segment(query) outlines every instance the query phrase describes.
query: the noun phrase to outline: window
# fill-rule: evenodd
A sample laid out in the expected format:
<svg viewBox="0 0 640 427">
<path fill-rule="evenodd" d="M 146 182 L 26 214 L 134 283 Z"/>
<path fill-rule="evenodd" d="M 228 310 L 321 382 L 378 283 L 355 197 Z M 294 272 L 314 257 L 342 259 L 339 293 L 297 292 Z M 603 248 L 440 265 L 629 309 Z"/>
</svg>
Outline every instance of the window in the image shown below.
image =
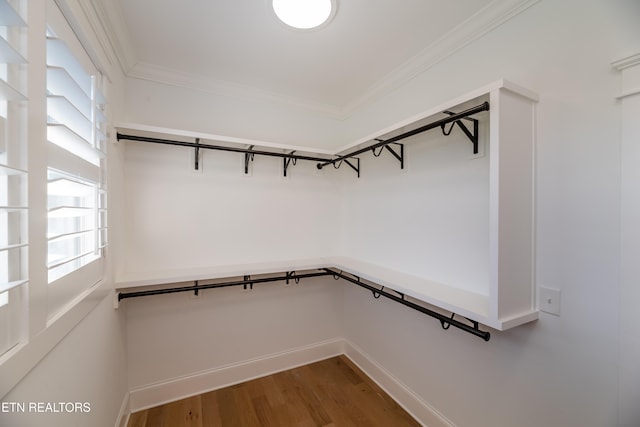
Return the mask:
<svg viewBox="0 0 640 427">
<path fill-rule="evenodd" d="M 103 95 L 108 79 L 102 77 L 97 64 L 107 64 L 105 53 L 99 44 L 91 44 L 93 33 L 84 33 L 84 8 L 77 2 L 56 1 L 0 0 L 0 379 L 0 396 L 7 394 L 68 332 L 84 318 L 109 291 L 109 284 L 104 281 L 107 215 L 106 185 L 106 100 Z"/>
<path fill-rule="evenodd" d="M 27 256 L 28 252 L 27 229 L 27 212 L 26 129 L 26 60 L 24 55 L 26 42 L 26 24 L 21 15 L 25 6 L 25 2 L 0 0 L 0 356 L 19 343 L 26 323 L 21 321 L 23 317 L 27 277 Z"/>
<path fill-rule="evenodd" d="M 105 186 L 106 138 L 105 98 L 102 94 L 103 78 L 57 8 L 50 8 L 47 35 L 47 95 L 48 183 L 47 190 L 48 224 L 47 228 L 49 297 L 48 306 L 49 316 L 53 316 L 101 279 L 103 275 L 103 250 L 106 244 L 106 190 Z"/>
<path fill-rule="evenodd" d="M 99 258 L 97 247 L 96 223 L 97 219 L 96 212 L 97 186 L 95 182 L 78 177 L 70 175 L 65 172 L 48 168 L 48 278 L 49 284 L 62 277 Z"/>
</svg>

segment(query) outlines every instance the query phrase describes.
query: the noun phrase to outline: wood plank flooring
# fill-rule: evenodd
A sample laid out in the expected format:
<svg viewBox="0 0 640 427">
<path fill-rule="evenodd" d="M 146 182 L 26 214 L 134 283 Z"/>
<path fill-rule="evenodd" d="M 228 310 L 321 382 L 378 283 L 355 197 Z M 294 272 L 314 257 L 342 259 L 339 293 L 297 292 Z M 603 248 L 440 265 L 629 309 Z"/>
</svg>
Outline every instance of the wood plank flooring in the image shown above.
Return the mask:
<svg viewBox="0 0 640 427">
<path fill-rule="evenodd" d="M 329 359 L 243 383 L 131 414 L 127 427 L 196 427 L 229 426 L 233 427 L 256 426 L 384 426 L 420 426 L 417 422 L 345 356 L 338 356 Z"/>
</svg>

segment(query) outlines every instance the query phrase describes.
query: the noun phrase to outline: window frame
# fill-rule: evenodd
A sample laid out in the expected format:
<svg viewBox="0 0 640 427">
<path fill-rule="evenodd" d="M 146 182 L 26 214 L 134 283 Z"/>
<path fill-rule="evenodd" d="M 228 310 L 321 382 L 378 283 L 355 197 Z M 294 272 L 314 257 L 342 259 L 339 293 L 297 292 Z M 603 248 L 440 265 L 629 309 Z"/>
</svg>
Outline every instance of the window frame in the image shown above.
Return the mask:
<svg viewBox="0 0 640 427">
<path fill-rule="evenodd" d="M 110 91 L 109 73 L 118 73 L 110 59 L 114 53 L 102 37 L 102 33 L 97 32 L 92 23 L 99 21 L 101 12 L 90 3 L 61 0 L 43 0 L 39 2 L 28 0 L 0 0 L 0 10 L 3 3 L 20 4 L 19 13 L 28 25 L 24 30 L 24 51 L 29 53 L 28 62 L 20 66 L 19 71 L 24 77 L 24 93 L 32 94 L 32 98 L 20 105 L 27 131 L 25 138 L 20 145 L 23 150 L 24 164 L 16 168 L 19 173 L 24 173 L 26 184 L 21 184 L 26 202 L 24 229 L 29 238 L 27 265 L 23 266 L 25 277 L 30 280 L 19 286 L 18 322 L 20 326 L 20 342 L 0 356 L 0 396 L 4 396 L 24 378 L 77 325 L 109 295 L 113 295 L 113 284 L 109 267 L 111 260 L 107 255 L 103 241 L 101 245 L 103 253 L 100 262 L 91 264 L 91 268 L 100 266 L 100 271 L 87 271 L 86 280 L 80 272 L 77 279 L 89 287 L 52 300 L 49 296 L 50 287 L 47 278 L 47 170 L 49 159 L 65 150 L 53 150 L 48 142 L 46 88 L 46 30 L 52 16 L 68 25 L 68 33 L 76 40 L 75 45 L 80 47 L 101 74 L 99 83 L 104 93 Z M 106 154 L 99 158 L 102 165 L 106 163 L 108 152 L 107 147 L 112 138 L 102 134 L 98 144 Z M 103 169 L 99 174 L 101 200 L 105 203 L 107 174 Z M 108 109 L 101 110 L 105 120 L 102 131 L 105 135 L 109 121 Z M 107 209 L 106 205 L 99 208 L 101 214 L 106 217 Z M 59 309 L 51 311 L 51 305 L 57 305 Z M 106 228 L 100 229 L 107 235 Z"/>
<path fill-rule="evenodd" d="M 106 130 L 106 98 L 102 93 L 103 77 L 59 8 L 52 7 L 48 9 L 47 24 L 47 133 L 48 171 L 61 171 L 73 179 L 86 182 L 93 186 L 93 202 L 90 210 L 93 238 L 93 255 L 84 250 L 78 250 L 69 254 L 67 262 L 63 265 L 58 265 L 50 261 L 52 254 L 48 247 L 48 316 L 50 320 L 76 303 L 77 298 L 104 279 L 106 265 L 104 254 L 105 242 L 101 242 L 100 236 L 102 232 L 100 218 L 106 217 L 106 208 L 99 203 L 106 201 Z M 62 144 L 54 135 L 62 127 L 66 129 L 66 138 Z M 54 211 L 49 210 L 48 234 L 52 234 L 51 225 Z M 53 274 L 56 269 L 71 269 L 58 277 Z M 61 106 L 67 108 L 53 114 L 52 110 Z M 66 220 L 73 223 L 72 214 Z M 48 199 L 52 196 L 48 190 Z"/>
</svg>

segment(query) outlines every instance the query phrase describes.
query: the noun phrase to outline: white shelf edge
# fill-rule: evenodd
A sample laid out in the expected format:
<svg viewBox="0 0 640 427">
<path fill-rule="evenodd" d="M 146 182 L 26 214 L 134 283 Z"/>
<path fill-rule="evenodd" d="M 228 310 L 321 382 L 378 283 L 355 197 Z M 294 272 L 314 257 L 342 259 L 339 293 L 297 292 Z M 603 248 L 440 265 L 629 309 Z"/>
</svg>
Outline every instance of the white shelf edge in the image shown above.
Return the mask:
<svg viewBox="0 0 640 427">
<path fill-rule="evenodd" d="M 333 155 L 332 151 L 313 147 L 292 145 L 260 140 L 221 135 L 168 128 L 134 123 L 121 122 L 115 124 L 114 127 L 123 133 L 128 131 L 141 132 L 147 132 L 174 137 L 189 138 L 213 141 L 218 142 L 236 144 L 244 146 L 252 146 L 283 150 L 284 151 L 295 151 L 328 155 Z"/>
<path fill-rule="evenodd" d="M 433 306 L 468 318 L 489 327 L 502 331 L 539 318 L 536 309 L 507 319 L 494 319 L 489 317 L 489 297 L 431 281 L 425 278 L 414 276 L 347 257 L 323 257 L 309 259 L 285 260 L 270 262 L 228 265 L 178 270 L 149 272 L 127 273 L 116 279 L 115 287 L 116 291 L 126 291 L 127 289 L 151 287 L 204 280 L 212 280 L 249 275 L 274 274 L 283 272 L 333 268 L 352 274 L 381 286 L 401 292 L 408 296 Z"/>
<path fill-rule="evenodd" d="M 488 95 L 491 91 L 503 88 L 537 102 L 539 97 L 533 92 L 523 87 L 504 79 L 500 79 L 470 92 L 466 93 L 444 103 L 437 105 L 417 114 L 372 133 L 345 145 L 336 150 L 335 155 L 349 150 L 372 141 L 384 135 L 404 127 L 428 118 L 444 111 L 478 98 Z"/>
<path fill-rule="evenodd" d="M 289 145 L 276 142 L 250 139 L 229 136 L 198 132 L 127 122 L 116 123 L 114 127 L 120 131 L 147 132 L 176 137 L 200 139 L 249 146 L 263 147 L 288 151 L 292 150 L 315 154 L 334 156 L 371 141 L 381 136 L 430 117 L 449 109 L 477 98 L 488 95 L 491 91 L 503 88 L 537 102 L 539 97 L 533 92 L 523 87 L 504 79 L 500 79 L 475 90 L 462 95 L 379 130 L 334 149 L 325 149 L 317 147 Z"/>
<path fill-rule="evenodd" d="M 536 320 L 539 318 L 539 310 L 532 308 L 531 310 L 522 312 L 511 316 L 506 318 L 502 318 L 495 320 L 491 320 L 491 323 L 485 323 L 486 325 L 494 328 L 500 331 L 504 331 Z"/>
<path fill-rule="evenodd" d="M 463 290 L 424 278 L 411 275 L 395 270 L 347 257 L 336 257 L 328 259 L 332 266 L 360 277 L 382 286 L 390 288 L 427 303 L 465 316 L 470 315 L 488 318 L 488 296 Z"/>
<path fill-rule="evenodd" d="M 288 271 L 317 269 L 327 267 L 327 263 L 321 258 L 309 259 L 287 260 L 278 261 L 227 265 L 151 272 L 129 272 L 117 277 L 115 285 L 116 290 L 148 286 L 164 285 L 201 280 L 218 279 L 248 275 L 270 274 Z"/>
</svg>

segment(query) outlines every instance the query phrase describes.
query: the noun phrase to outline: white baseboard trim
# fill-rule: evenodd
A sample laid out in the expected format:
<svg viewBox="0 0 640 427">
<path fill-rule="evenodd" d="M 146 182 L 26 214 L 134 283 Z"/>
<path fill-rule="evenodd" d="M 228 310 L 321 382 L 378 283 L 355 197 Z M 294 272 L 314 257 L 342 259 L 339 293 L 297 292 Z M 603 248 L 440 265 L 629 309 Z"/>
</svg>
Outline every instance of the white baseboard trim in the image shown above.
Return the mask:
<svg viewBox="0 0 640 427">
<path fill-rule="evenodd" d="M 172 379 L 131 390 L 129 394 L 129 413 L 146 409 L 188 397 L 236 384 L 321 360 L 343 354 L 344 339 L 334 339 L 277 353 L 241 362 L 235 363 L 189 375 Z"/>
<path fill-rule="evenodd" d="M 433 427 L 456 427 L 453 423 L 371 358 L 368 354 L 352 343 L 341 338 L 330 340 L 208 370 L 133 389 L 125 396 L 116 427 L 126 427 L 130 413 L 146 409 L 188 397 L 258 378 L 339 355 L 344 354 L 397 402 L 402 407 L 424 426 Z"/>
<path fill-rule="evenodd" d="M 425 426 L 432 427 L 456 427 L 453 423 L 395 377 L 388 371 L 376 362 L 358 347 L 346 340 L 344 340 L 343 346 L 345 355 L 374 381 L 402 407 L 420 423 Z"/>
<path fill-rule="evenodd" d="M 116 420 L 115 427 L 126 427 L 128 423 L 129 417 L 131 412 L 130 403 L 130 393 L 126 392 L 122 402 L 118 416 Z"/>
</svg>

